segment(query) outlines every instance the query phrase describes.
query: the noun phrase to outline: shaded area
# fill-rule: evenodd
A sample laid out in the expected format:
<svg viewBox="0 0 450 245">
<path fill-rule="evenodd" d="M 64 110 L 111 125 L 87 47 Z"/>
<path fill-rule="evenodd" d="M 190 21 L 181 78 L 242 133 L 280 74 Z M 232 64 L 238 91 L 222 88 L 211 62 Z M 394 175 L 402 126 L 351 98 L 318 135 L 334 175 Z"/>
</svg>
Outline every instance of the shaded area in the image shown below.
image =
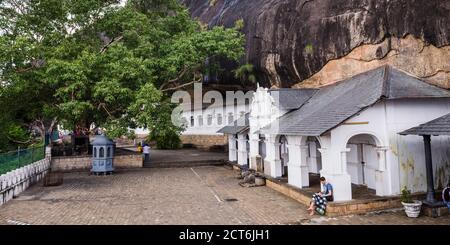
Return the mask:
<svg viewBox="0 0 450 245">
<path fill-rule="evenodd" d="M 382 198 L 380 196 L 376 196 L 375 190 L 371 189 L 364 185 L 358 185 L 352 184 L 352 199 L 355 200 L 361 201 L 378 199 Z M 301 193 L 310 196 L 320 191 L 320 175 L 316 174 L 311 174 L 311 172 L 309 176 L 309 180 L 310 182 L 309 187 L 305 187 L 297 190 L 301 192 Z M 280 181 L 286 184 L 288 183 L 288 178 L 286 177 L 282 177 L 284 178 L 278 178 Z"/>
</svg>

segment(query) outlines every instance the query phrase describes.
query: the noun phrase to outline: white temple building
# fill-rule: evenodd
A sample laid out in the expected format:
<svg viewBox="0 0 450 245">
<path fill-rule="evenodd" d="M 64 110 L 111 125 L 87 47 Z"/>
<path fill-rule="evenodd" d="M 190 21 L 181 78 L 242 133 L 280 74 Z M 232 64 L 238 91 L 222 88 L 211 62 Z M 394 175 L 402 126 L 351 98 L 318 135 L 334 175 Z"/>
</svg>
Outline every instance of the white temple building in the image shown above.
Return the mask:
<svg viewBox="0 0 450 245">
<path fill-rule="evenodd" d="M 229 160 L 263 173 L 273 178 L 287 178 L 289 184 L 298 188 L 308 187 L 310 183 L 310 174 L 321 174 L 334 186 L 334 201 L 346 201 L 352 199 L 352 185 L 363 185 L 375 191 L 377 196 L 385 196 L 398 195 L 405 186 L 413 192 L 426 191 L 426 179 L 423 143 L 419 137 L 409 136 L 399 136 L 399 132 L 450 113 L 450 92 L 426 83 L 401 71 L 385 66 L 361 74 L 349 79 L 318 89 L 284 89 L 272 90 L 259 87 L 254 95 L 249 113 L 218 131 L 229 136 Z M 450 137 L 446 136 L 433 137 L 433 162 L 434 180 L 438 188 L 446 185 L 450 178 Z"/>
</svg>

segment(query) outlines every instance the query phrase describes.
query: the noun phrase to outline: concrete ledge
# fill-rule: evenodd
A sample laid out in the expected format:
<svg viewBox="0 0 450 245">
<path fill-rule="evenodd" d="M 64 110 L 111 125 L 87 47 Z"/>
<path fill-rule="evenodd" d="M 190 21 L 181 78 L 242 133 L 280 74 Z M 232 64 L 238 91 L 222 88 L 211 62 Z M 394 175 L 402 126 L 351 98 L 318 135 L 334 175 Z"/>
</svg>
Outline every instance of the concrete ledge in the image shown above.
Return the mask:
<svg viewBox="0 0 450 245">
<path fill-rule="evenodd" d="M 228 147 L 224 147 L 228 144 L 228 136 L 226 135 L 182 135 L 180 138 L 183 144 L 190 145 L 192 145 L 199 149 L 208 150 L 214 149 L 214 148 L 218 146 L 223 146 L 226 150 L 227 148 Z"/>
<path fill-rule="evenodd" d="M 148 164 L 144 165 L 145 168 L 185 168 L 189 167 L 208 166 L 220 166 L 225 164 L 225 161 L 221 160 L 199 160 L 195 161 L 191 161 L 173 162 L 151 162 Z"/>
<path fill-rule="evenodd" d="M 356 200 L 345 202 L 332 202 L 328 203 L 327 212 L 327 216 L 333 217 L 346 215 L 353 214 L 361 214 L 369 212 L 377 211 L 403 207 L 400 201 L 400 197 L 396 196 L 390 197 L 382 197 L 374 199 Z M 311 199 L 311 195 L 305 192 L 298 188 L 291 186 L 288 184 L 266 176 L 266 185 L 270 188 L 279 192 L 305 205 L 305 206 L 309 206 Z M 417 196 L 423 195 L 422 193 Z"/>
<path fill-rule="evenodd" d="M 51 167 L 52 171 L 70 172 L 77 171 L 90 171 L 92 164 L 92 157 L 88 156 L 72 156 L 68 157 L 52 157 Z M 129 155 L 118 155 L 114 157 L 114 168 L 117 169 L 142 168 L 143 166 L 142 156 L 135 154 L 131 154 Z"/>
<path fill-rule="evenodd" d="M 441 206 L 431 207 L 425 204 L 422 207 L 422 214 L 426 215 L 427 216 L 435 218 L 447 215 L 450 215 L 450 210 L 445 206 Z M 442 205 L 444 205 L 443 202 Z"/>
</svg>

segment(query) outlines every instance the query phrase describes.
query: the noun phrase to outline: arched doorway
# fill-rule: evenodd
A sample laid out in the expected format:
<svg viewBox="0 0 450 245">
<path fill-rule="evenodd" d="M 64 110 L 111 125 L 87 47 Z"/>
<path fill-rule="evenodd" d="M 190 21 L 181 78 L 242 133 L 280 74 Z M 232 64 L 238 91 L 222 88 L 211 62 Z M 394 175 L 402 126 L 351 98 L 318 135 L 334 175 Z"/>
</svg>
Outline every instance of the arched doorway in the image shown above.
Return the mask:
<svg viewBox="0 0 450 245">
<path fill-rule="evenodd" d="M 279 151 L 281 163 L 281 169 L 282 177 L 287 177 L 288 175 L 288 169 L 289 157 L 288 146 L 287 148 L 288 143 L 287 139 L 284 135 L 280 135 L 278 143 L 280 144 L 279 147 L 280 147 Z"/>
<path fill-rule="evenodd" d="M 377 153 L 377 148 L 381 147 L 380 146 L 379 141 L 375 136 L 368 134 L 359 134 L 351 137 L 348 141 L 346 147 L 351 150 L 347 154 L 347 171 L 351 178 L 351 183 L 357 185 L 366 187 L 370 190 L 375 190 L 377 185 L 376 184 L 376 170 L 378 169 L 380 160 Z"/>
<path fill-rule="evenodd" d="M 321 147 L 321 145 L 317 137 L 308 137 L 306 142 L 308 147 L 307 164 L 308 162 L 309 173 L 319 175 L 321 170 L 322 170 L 322 158 L 321 154 L 319 150 Z"/>
</svg>

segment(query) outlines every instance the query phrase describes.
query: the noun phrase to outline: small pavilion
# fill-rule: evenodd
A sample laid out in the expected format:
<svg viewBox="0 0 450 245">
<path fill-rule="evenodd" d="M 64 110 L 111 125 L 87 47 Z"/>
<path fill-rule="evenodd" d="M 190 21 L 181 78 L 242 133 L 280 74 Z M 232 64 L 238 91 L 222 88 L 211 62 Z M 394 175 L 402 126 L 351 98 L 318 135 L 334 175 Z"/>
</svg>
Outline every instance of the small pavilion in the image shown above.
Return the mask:
<svg viewBox="0 0 450 245">
<path fill-rule="evenodd" d="M 217 132 L 222 133 L 230 136 L 228 138 L 229 142 L 228 144 L 229 148 L 229 162 L 237 162 L 241 166 L 248 166 L 249 162 L 249 143 L 248 139 L 249 127 L 249 113 L 246 113 L 244 116 L 234 121 L 230 124 L 224 127 Z"/>
<path fill-rule="evenodd" d="M 412 128 L 399 133 L 401 135 L 417 135 L 423 137 L 424 145 L 425 164 L 426 168 L 427 190 L 426 200 L 424 201 L 425 205 L 432 207 L 436 207 L 443 206 L 443 203 L 436 200 L 436 195 L 435 190 L 433 170 L 432 157 L 431 136 L 435 136 L 450 135 L 450 114 L 446 115 L 431 121 Z"/>
</svg>

